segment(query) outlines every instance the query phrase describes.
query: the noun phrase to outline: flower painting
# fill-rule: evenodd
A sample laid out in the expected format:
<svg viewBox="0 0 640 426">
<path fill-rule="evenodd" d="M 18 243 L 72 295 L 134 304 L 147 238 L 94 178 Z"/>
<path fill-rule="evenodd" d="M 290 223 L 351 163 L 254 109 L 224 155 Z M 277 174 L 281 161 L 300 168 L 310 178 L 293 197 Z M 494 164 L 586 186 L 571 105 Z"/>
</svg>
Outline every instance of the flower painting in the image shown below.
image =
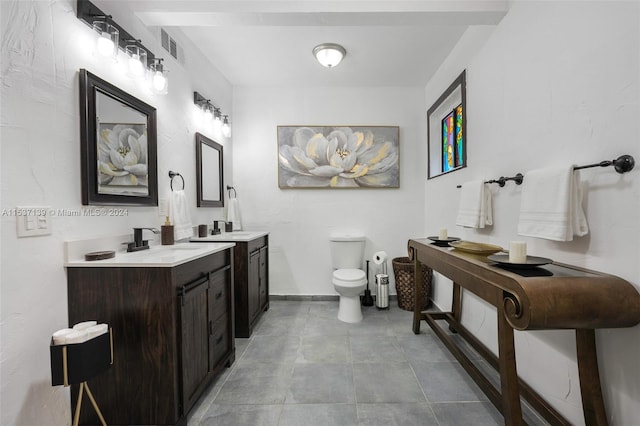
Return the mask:
<svg viewBox="0 0 640 426">
<path fill-rule="evenodd" d="M 395 126 L 339 127 L 323 126 L 277 126 L 279 164 L 279 188 L 399 188 L 399 127 Z"/>
<path fill-rule="evenodd" d="M 148 183 L 148 168 L 147 135 L 145 124 L 118 124 L 101 122 L 98 127 L 97 154 L 98 194 L 116 194 L 120 195 L 145 196 L 149 194 Z"/>
</svg>

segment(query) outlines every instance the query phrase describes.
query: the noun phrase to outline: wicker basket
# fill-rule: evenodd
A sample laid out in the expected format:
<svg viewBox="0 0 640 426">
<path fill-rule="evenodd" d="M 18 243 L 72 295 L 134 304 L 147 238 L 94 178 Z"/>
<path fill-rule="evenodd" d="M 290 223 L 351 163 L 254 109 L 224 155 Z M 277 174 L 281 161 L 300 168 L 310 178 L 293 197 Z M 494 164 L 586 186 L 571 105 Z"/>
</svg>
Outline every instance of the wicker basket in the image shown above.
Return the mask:
<svg viewBox="0 0 640 426">
<path fill-rule="evenodd" d="M 413 311 L 414 307 L 414 263 L 407 257 L 393 258 L 392 262 L 395 278 L 398 305 L 402 310 Z M 421 309 L 427 308 L 430 303 L 430 298 L 432 275 L 432 269 L 424 265 L 422 267 L 422 294 Z"/>
</svg>

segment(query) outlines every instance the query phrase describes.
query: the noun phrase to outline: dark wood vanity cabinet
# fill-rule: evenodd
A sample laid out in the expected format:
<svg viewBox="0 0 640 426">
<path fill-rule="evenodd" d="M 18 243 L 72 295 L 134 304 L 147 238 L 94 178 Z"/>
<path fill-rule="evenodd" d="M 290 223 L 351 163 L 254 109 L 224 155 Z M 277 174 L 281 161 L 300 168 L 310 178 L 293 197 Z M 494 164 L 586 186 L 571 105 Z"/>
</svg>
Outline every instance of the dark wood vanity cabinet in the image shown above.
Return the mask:
<svg viewBox="0 0 640 426">
<path fill-rule="evenodd" d="M 223 368 L 231 365 L 235 361 L 234 327 L 233 249 L 229 248 L 174 267 L 71 267 L 67 269 L 68 285 L 69 324 L 90 320 L 109 324 L 112 329 L 114 360 L 110 369 L 87 382 L 108 424 L 119 425 L 185 425 L 187 415 L 202 393 Z M 91 407 L 81 410 L 81 424 L 101 424 Z M 76 388 L 72 393 L 72 409 L 78 394 Z"/>
<path fill-rule="evenodd" d="M 235 327 L 236 337 L 250 337 L 255 326 L 264 311 L 268 310 L 269 304 L 268 259 L 268 236 L 266 235 L 247 242 L 237 242 L 234 252 L 235 294 L 235 317 L 236 323 Z"/>
</svg>

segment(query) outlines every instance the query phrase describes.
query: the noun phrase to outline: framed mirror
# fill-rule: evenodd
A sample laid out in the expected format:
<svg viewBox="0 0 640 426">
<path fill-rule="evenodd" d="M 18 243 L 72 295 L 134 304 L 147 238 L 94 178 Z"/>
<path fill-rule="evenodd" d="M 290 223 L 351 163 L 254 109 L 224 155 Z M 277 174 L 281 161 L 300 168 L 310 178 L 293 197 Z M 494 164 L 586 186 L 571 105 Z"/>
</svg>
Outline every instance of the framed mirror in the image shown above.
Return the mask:
<svg viewBox="0 0 640 426">
<path fill-rule="evenodd" d="M 83 205 L 111 205 L 158 206 L 157 183 L 157 160 L 156 109 L 82 68 L 80 74 L 81 152 L 81 181 Z"/>
<path fill-rule="evenodd" d="M 428 158 L 428 179 L 432 178 L 464 168 L 467 164 L 466 101 L 466 71 L 463 71 L 452 83 L 436 101 L 428 111 L 427 116 Z"/>
<path fill-rule="evenodd" d="M 223 146 L 216 142 L 199 133 L 196 133 L 196 160 L 197 194 L 197 207 L 224 207 L 223 179 Z"/>
</svg>

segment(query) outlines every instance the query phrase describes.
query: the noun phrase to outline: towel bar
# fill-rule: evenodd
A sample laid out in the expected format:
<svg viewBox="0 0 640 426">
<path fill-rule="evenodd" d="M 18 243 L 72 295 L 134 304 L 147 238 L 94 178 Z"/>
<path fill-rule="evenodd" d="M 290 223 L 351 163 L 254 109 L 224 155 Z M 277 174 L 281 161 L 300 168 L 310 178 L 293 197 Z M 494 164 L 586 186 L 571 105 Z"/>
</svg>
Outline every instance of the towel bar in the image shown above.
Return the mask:
<svg viewBox="0 0 640 426">
<path fill-rule="evenodd" d="M 622 174 L 633 170 L 635 164 L 635 160 L 633 156 L 624 154 L 620 156 L 616 159 L 612 160 L 607 160 L 592 164 L 580 166 L 575 166 L 574 170 L 586 169 L 586 168 L 614 166 L 617 173 Z M 498 179 L 494 179 L 484 182 L 487 183 L 498 183 L 500 187 L 504 187 L 506 182 L 507 181 L 511 180 L 515 181 L 518 186 L 523 182 L 524 177 L 521 173 L 517 173 L 514 177 L 501 177 Z M 463 185 L 457 185 L 456 188 L 461 188 Z"/>
</svg>

